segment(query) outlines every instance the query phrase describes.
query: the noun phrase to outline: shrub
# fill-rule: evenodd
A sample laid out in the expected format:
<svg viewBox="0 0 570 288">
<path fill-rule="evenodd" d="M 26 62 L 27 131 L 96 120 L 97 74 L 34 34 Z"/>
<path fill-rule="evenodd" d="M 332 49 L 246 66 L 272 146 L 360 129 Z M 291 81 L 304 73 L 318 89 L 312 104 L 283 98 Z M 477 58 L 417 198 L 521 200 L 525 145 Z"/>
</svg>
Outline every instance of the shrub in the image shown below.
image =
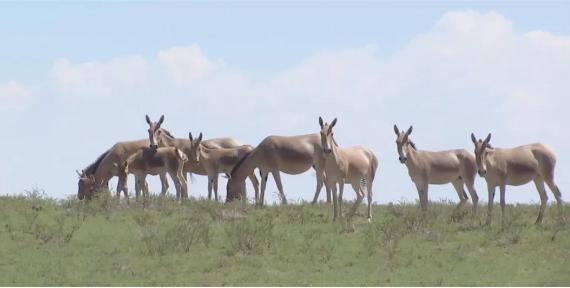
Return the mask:
<svg viewBox="0 0 570 288">
<path fill-rule="evenodd" d="M 273 230 L 274 226 L 273 219 L 267 212 L 263 215 L 257 215 L 228 224 L 225 229 L 226 235 L 229 242 L 229 249 L 227 252 L 232 255 L 237 253 L 250 254 L 262 254 L 264 250 L 270 248 L 273 242 Z"/>
</svg>

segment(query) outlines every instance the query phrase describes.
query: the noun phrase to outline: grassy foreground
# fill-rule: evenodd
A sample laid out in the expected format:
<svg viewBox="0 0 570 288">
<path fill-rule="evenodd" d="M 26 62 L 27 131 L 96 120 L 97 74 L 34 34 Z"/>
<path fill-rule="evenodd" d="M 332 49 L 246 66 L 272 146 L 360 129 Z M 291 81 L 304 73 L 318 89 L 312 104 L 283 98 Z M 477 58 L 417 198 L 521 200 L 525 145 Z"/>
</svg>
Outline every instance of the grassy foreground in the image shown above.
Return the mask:
<svg viewBox="0 0 570 288">
<path fill-rule="evenodd" d="M 56 201 L 31 192 L 28 196 L 0 197 L 0 286 L 23 285 L 101 285 L 190 285 L 194 286 L 259 285 L 369 286 L 468 285 L 482 286 L 526 285 L 541 286 L 545 285 L 570 286 L 570 224 L 560 221 L 557 207 L 549 207 L 542 225 L 533 225 L 537 213 L 538 205 L 508 206 L 505 224 L 501 226 L 500 209 L 496 209 L 493 226 L 483 227 L 486 206 L 482 206 L 478 216 L 472 220 L 467 206 L 462 213 L 453 213 L 454 204 L 448 203 L 431 203 L 426 214 L 421 213 L 415 204 L 393 204 L 374 206 L 373 223 L 368 224 L 361 215 L 350 221 L 331 222 L 331 210 L 327 204 L 276 206 L 259 209 L 242 203 L 222 204 L 198 199 L 179 206 L 173 199 L 152 198 L 144 204 L 131 201 L 130 206 L 106 195 L 87 204 L 74 200 Z M 364 213 L 364 205 L 358 211 Z"/>
</svg>

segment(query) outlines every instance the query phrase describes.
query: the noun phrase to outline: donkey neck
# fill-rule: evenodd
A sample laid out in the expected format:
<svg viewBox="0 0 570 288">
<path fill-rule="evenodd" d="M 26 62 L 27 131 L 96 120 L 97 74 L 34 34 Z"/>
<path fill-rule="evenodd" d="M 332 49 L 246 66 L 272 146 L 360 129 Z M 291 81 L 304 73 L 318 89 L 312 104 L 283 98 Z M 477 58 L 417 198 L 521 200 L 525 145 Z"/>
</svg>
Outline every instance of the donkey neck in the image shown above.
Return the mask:
<svg viewBox="0 0 570 288">
<path fill-rule="evenodd" d="M 258 154 L 256 148 L 253 151 L 243 157 L 234 167 L 231 173 L 231 177 L 238 181 L 245 181 L 246 178 L 253 173 L 253 171 L 258 165 Z"/>
<path fill-rule="evenodd" d="M 405 144 L 404 149 L 406 153 L 407 160 L 405 163 L 408 168 L 411 166 L 416 166 L 417 158 L 417 154 L 418 152 L 415 147 L 415 144 L 411 144 L 414 142 L 409 142 Z"/>
</svg>

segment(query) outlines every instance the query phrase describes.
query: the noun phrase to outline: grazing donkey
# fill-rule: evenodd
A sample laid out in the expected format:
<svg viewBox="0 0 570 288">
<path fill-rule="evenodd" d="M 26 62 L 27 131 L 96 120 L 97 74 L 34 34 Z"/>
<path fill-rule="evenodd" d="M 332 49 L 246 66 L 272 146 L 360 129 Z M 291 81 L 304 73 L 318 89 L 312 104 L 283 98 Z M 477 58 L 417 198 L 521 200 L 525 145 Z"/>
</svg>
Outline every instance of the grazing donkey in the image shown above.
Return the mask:
<svg viewBox="0 0 570 288">
<path fill-rule="evenodd" d="M 546 183 L 556 198 L 560 211 L 563 203 L 561 193 L 558 187 L 554 181 L 554 174 L 556 159 L 554 152 L 544 144 L 538 143 L 531 144 L 510 148 L 493 148 L 490 144 L 491 134 L 488 135 L 485 140 L 477 140 L 473 132 L 470 137 L 475 146 L 475 151 L 478 174 L 487 181 L 489 202 L 488 204 L 487 225 L 491 224 L 491 219 L 495 190 L 498 185 L 500 189 L 500 203 L 503 221 L 504 220 L 505 198 L 506 185 L 520 186 L 533 180 L 540 196 L 541 204 L 538 216 L 535 223 L 541 223 L 548 198 L 546 192 L 544 183 Z"/>
<path fill-rule="evenodd" d="M 287 203 L 280 176 L 280 172 L 294 175 L 302 173 L 308 170 L 312 167 L 316 170 L 317 184 L 315 196 L 316 199 L 324 183 L 324 155 L 321 141 L 321 137 L 319 133 L 312 134 L 293 136 L 268 136 L 233 168 L 227 186 L 227 201 L 231 201 L 245 195 L 245 178 L 252 174 L 255 168 L 259 168 L 261 179 L 260 205 L 263 205 L 266 186 L 269 173 L 272 174 L 280 194 L 283 205 Z"/>
<path fill-rule="evenodd" d="M 218 199 L 218 174 L 221 173 L 229 174 L 233 168 L 239 161 L 253 150 L 252 145 L 246 145 L 230 148 L 210 148 L 201 144 L 202 135 L 201 132 L 199 138 L 195 140 L 198 148 L 194 150 L 195 155 L 190 155 L 191 158 L 196 160 L 206 171 L 208 178 L 208 199 L 212 199 L 211 198 L 213 188 L 215 196 L 216 202 Z M 259 183 L 254 173 L 250 173 L 249 177 L 255 190 L 255 198 L 256 204 L 259 200 Z"/>
<path fill-rule="evenodd" d="M 401 131 L 394 124 L 394 131 L 397 137 L 396 141 L 399 157 L 399 161 L 408 168 L 408 173 L 412 180 L 415 184 L 419 194 L 421 209 L 426 211 L 428 202 L 428 184 L 443 184 L 452 183 L 459 197 L 460 201 L 456 208 L 459 209 L 467 202 L 468 197 L 464 189 L 465 184 L 471 196 L 473 204 L 472 212 L 474 216 L 477 212 L 478 200 L 478 196 L 474 187 L 475 176 L 477 167 L 474 155 L 464 149 L 460 149 L 441 151 L 425 151 L 417 150 L 415 144 L 408 138 L 413 129 L 411 125 L 407 132 Z"/>
<path fill-rule="evenodd" d="M 115 144 L 108 150 L 98 157 L 95 162 L 86 167 L 79 175 L 78 188 L 78 198 L 81 200 L 85 198 L 90 199 L 96 190 L 102 187 L 108 188 L 108 181 L 113 177 L 118 175 L 118 168 L 114 163 L 122 163 L 131 155 L 140 149 L 149 147 L 149 139 L 144 139 L 140 140 L 119 142 Z M 161 176 L 161 181 L 164 192 L 168 186 L 166 177 Z M 117 193 L 123 188 L 117 184 Z M 140 191 L 140 189 L 136 189 L 136 191 Z"/>
<path fill-rule="evenodd" d="M 175 185 L 177 193 L 182 198 L 188 198 L 186 181 L 183 175 L 183 168 L 184 164 L 188 159 L 186 155 L 180 149 L 173 147 L 162 147 L 154 149 L 147 147 L 141 149 L 132 155 L 121 164 L 114 163 L 119 169 L 119 183 L 127 198 L 127 189 L 126 185 L 127 175 L 130 173 L 135 175 L 136 182 L 138 187 L 142 188 L 143 192 L 143 196 L 148 197 L 149 193 L 148 186 L 145 181 L 146 175 L 160 175 L 164 178 L 166 174 L 169 174 Z M 137 196 L 140 194 L 137 190 Z M 165 195 L 164 191 L 161 195 Z"/>
<path fill-rule="evenodd" d="M 337 122 L 336 117 L 330 124 L 324 123 L 321 117 L 319 117 L 320 132 L 323 149 L 325 157 L 325 179 L 326 185 L 331 191 L 333 199 L 333 220 L 337 218 L 337 201 L 338 203 L 338 215 L 342 218 L 342 204 L 344 184 L 350 183 L 357 196 L 349 217 L 354 215 L 358 206 L 366 194 L 368 202 L 368 211 L 367 218 L 370 223 L 372 216 L 372 186 L 378 164 L 378 159 L 370 149 L 360 146 L 344 148 L 338 147 L 333 137 L 332 129 Z M 338 200 L 336 195 L 337 187 L 337 183 L 339 187 L 339 191 Z"/>
</svg>

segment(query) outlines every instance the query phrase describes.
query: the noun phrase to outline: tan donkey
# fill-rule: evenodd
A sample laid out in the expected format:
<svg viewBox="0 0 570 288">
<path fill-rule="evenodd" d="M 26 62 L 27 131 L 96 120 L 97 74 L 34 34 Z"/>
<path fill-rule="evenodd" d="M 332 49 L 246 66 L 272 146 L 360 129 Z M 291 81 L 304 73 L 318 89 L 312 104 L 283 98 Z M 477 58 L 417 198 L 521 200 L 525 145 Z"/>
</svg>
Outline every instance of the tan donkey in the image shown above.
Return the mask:
<svg viewBox="0 0 570 288">
<path fill-rule="evenodd" d="M 554 173 L 556 162 L 556 158 L 554 152 L 548 147 L 541 143 L 528 144 L 512 148 L 493 148 L 490 144 L 491 134 L 488 135 L 485 140 L 477 140 L 473 132 L 470 137 L 475 146 L 475 151 L 478 174 L 485 179 L 487 183 L 489 200 L 488 207 L 488 211 L 486 223 L 490 225 L 491 221 L 495 190 L 498 185 L 500 189 L 500 203 L 503 221 L 504 219 L 506 185 L 517 186 L 534 181 L 535 185 L 540 196 L 541 204 L 536 223 L 541 223 L 548 198 L 546 192 L 544 183 L 546 182 L 556 199 L 558 205 L 561 211 L 563 202 L 560 190 L 554 181 Z"/>
<path fill-rule="evenodd" d="M 394 131 L 397 137 L 396 142 L 400 162 L 406 165 L 410 177 L 416 186 L 420 200 L 421 209 L 426 211 L 428 202 L 428 188 L 429 184 L 443 184 L 452 183 L 459 197 L 460 201 L 456 208 L 459 209 L 467 202 L 468 198 L 463 186 L 466 186 L 471 196 L 473 204 L 472 212 L 474 216 L 477 212 L 478 200 L 478 196 L 474 187 L 477 165 L 473 154 L 464 149 L 460 149 L 441 151 L 429 151 L 417 150 L 415 144 L 410 140 L 409 136 L 412 132 L 412 126 L 405 132 L 400 130 L 394 124 Z"/>
<path fill-rule="evenodd" d="M 342 218 L 342 205 L 344 185 L 346 183 L 351 184 L 356 194 L 357 198 L 349 215 L 352 217 L 355 213 L 357 208 L 361 203 L 365 195 L 367 196 L 368 206 L 367 218 L 370 223 L 372 216 L 372 187 L 378 163 L 378 159 L 370 149 L 360 146 L 344 148 L 338 147 L 333 137 L 334 134 L 332 129 L 337 122 L 336 117 L 330 124 L 324 123 L 321 117 L 319 117 L 320 132 L 323 149 L 325 157 L 325 177 L 326 186 L 331 190 L 333 201 L 333 220 L 337 218 L 337 214 Z M 337 183 L 339 191 L 338 198 L 336 194 L 337 190 Z M 338 213 L 337 210 L 337 202 L 338 204 Z"/>
<path fill-rule="evenodd" d="M 251 175 L 255 168 L 259 168 L 261 177 L 260 200 L 260 205 L 263 205 L 266 186 L 269 173 L 272 174 L 279 192 L 283 205 L 287 203 L 286 197 L 283 191 L 283 186 L 281 181 L 280 172 L 283 172 L 292 175 L 300 174 L 308 170 L 312 167 L 316 170 L 317 181 L 317 185 L 315 194 L 316 198 L 324 183 L 324 155 L 319 132 L 311 134 L 294 136 L 269 136 L 262 140 L 254 150 L 241 160 L 233 169 L 227 185 L 227 201 L 231 201 L 244 195 L 245 191 L 245 179 Z"/>
<path fill-rule="evenodd" d="M 139 149 L 149 147 L 150 143 L 149 139 L 143 139 L 139 140 L 119 142 L 115 144 L 108 150 L 98 157 L 95 162 L 86 167 L 82 172 L 78 172 L 79 177 L 78 186 L 78 197 L 80 200 L 85 198 L 90 199 L 94 192 L 101 187 L 108 188 L 108 181 L 113 177 L 118 175 L 118 169 L 115 163 L 122 163 L 131 155 L 139 150 Z M 167 178 L 161 176 L 162 191 L 164 194 L 168 186 Z M 117 192 L 123 188 L 118 185 L 117 186 Z M 160 124 L 156 124 L 159 128 L 162 121 L 159 120 Z M 140 191 L 141 187 L 135 190 Z"/>
<path fill-rule="evenodd" d="M 187 173 L 192 173 L 200 175 L 207 176 L 207 173 L 203 166 L 196 160 L 198 147 L 203 146 L 211 148 L 230 148 L 243 145 L 233 138 L 218 138 L 203 140 L 200 133 L 199 141 L 193 141 L 199 139 L 193 139 L 192 134 L 189 132 L 189 139 L 183 138 L 176 138 L 169 132 L 161 127 L 161 124 L 164 118 L 164 115 L 161 116 L 158 122 L 152 122 L 147 114 L 146 117 L 146 121 L 149 126 L 148 132 L 149 134 L 149 143 L 155 147 L 176 147 L 191 158 L 185 163 L 183 173 L 186 180 Z M 168 188 L 168 181 L 163 181 L 163 191 Z M 194 154 L 194 157 L 189 156 Z"/>
<path fill-rule="evenodd" d="M 116 164 L 119 171 L 119 184 L 124 192 L 126 197 L 128 198 L 126 183 L 128 174 L 134 174 L 136 179 L 137 187 L 142 188 L 144 198 L 148 197 L 149 193 L 148 186 L 145 180 L 147 175 L 160 175 L 163 177 L 167 174 L 169 174 L 175 185 L 177 193 L 184 199 L 188 198 L 186 181 L 183 175 L 183 170 L 184 164 L 188 159 L 186 155 L 180 149 L 173 147 L 165 147 L 153 148 L 145 147 L 133 154 L 121 164 Z M 139 190 L 135 193 L 139 196 Z M 161 195 L 166 194 L 162 191 Z"/>
<path fill-rule="evenodd" d="M 253 147 L 249 145 L 244 145 L 231 148 L 209 148 L 205 145 L 201 145 L 202 133 L 195 141 L 198 148 L 194 150 L 196 154 L 189 156 L 198 162 L 205 170 L 208 177 L 208 199 L 211 199 L 212 191 L 214 191 L 216 202 L 218 199 L 218 174 L 221 173 L 229 174 L 233 168 L 239 161 L 253 150 Z M 259 183 L 257 178 L 252 172 L 249 176 L 255 191 L 255 198 L 256 204 L 259 200 Z"/>
</svg>

